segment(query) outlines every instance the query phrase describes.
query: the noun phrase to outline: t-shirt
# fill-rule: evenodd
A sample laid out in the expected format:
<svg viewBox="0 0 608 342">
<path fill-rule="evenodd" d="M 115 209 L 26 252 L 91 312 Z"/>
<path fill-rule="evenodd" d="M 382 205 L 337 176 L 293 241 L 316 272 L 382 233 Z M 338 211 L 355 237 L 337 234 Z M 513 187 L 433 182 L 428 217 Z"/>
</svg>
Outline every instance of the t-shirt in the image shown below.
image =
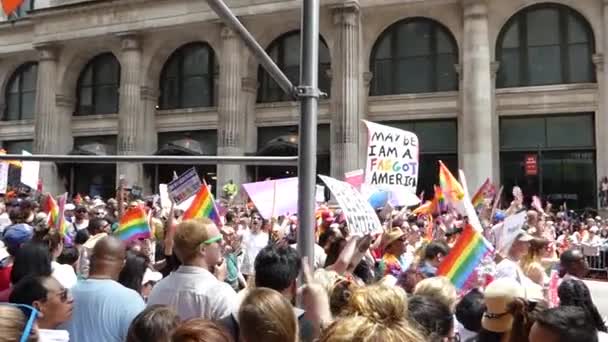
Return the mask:
<svg viewBox="0 0 608 342">
<path fill-rule="evenodd" d="M 260 251 L 269 244 L 269 235 L 264 232 L 259 232 L 254 234 L 251 230 L 247 230 L 243 233 L 242 246 L 243 244 L 244 258 L 243 264 L 241 267 L 241 272 L 246 275 L 250 275 L 254 273 L 254 263 L 255 259 Z"/>
<path fill-rule="evenodd" d="M 10 266 L 0 267 L 0 291 L 4 291 L 10 287 L 10 277 L 12 269 L 12 264 L 8 265 Z"/>
<path fill-rule="evenodd" d="M 145 308 L 145 304 L 141 296 L 133 290 L 125 287 L 113 280 L 105 279 L 89 279 L 80 281 L 71 290 L 74 301 L 72 319 L 64 324 L 63 328 L 69 332 L 71 341 L 86 342 L 121 342 L 125 341 L 129 327 L 134 318 Z"/>
</svg>

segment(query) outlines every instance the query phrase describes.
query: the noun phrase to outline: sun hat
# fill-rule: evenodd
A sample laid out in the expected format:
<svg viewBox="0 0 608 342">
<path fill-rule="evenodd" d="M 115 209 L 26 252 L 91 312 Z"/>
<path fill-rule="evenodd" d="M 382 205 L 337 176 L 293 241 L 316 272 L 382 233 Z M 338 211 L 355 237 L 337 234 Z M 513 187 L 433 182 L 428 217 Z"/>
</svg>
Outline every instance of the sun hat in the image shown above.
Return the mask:
<svg viewBox="0 0 608 342">
<path fill-rule="evenodd" d="M 484 295 L 484 300 L 486 307 L 486 312 L 483 314 L 482 323 L 483 328 L 489 331 L 499 333 L 510 331 L 512 327 L 514 319 L 509 307 L 517 298 L 525 298 L 525 292 L 523 288 L 516 280 L 509 278 L 499 278 L 490 283 L 486 289 Z"/>
<path fill-rule="evenodd" d="M 389 245 L 403 236 L 406 234 L 400 228 L 394 227 L 389 230 L 385 232 L 382 239 L 383 239 L 383 247 L 385 248 L 389 246 Z"/>
</svg>

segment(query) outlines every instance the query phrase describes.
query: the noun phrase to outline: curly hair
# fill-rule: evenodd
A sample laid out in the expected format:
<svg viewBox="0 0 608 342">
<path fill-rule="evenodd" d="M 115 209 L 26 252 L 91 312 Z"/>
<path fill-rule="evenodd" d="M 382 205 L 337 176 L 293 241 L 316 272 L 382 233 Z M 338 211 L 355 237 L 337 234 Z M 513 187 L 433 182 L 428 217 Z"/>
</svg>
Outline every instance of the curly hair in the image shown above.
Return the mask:
<svg viewBox="0 0 608 342">
<path fill-rule="evenodd" d="M 574 306 L 581 307 L 598 331 L 607 332 L 608 330 L 600 314 L 591 297 L 589 289 L 583 281 L 576 279 L 567 279 L 561 283 L 558 289 L 558 294 L 560 301 L 560 306 Z"/>
</svg>

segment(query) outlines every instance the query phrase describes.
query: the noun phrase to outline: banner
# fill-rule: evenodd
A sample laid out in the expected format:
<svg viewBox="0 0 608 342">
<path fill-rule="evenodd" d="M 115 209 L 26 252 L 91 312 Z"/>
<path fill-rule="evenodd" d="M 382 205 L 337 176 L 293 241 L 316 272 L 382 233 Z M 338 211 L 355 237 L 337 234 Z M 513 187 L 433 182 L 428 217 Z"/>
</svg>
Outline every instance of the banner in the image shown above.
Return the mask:
<svg viewBox="0 0 608 342">
<path fill-rule="evenodd" d="M 0 194 L 6 194 L 7 190 L 8 180 L 9 164 L 6 162 L 0 162 Z"/>
<path fill-rule="evenodd" d="M 365 183 L 372 185 L 396 185 L 405 187 L 410 193 L 416 193 L 419 168 L 419 142 L 417 137 L 414 133 L 363 120 L 368 128 L 368 138 L 367 160 L 365 172 Z"/>
<path fill-rule="evenodd" d="M 365 198 L 353 187 L 349 183 L 343 182 L 327 176 L 319 175 L 319 176 L 334 195 L 345 215 L 350 233 L 354 235 L 364 235 L 378 233 L 382 232 L 382 226 L 374 210 Z"/>
<path fill-rule="evenodd" d="M 36 190 L 38 187 L 40 166 L 40 162 L 36 161 L 23 161 L 22 164 L 20 182 L 29 187 L 33 190 Z M 32 154 L 26 151 L 22 151 L 22 155 L 32 156 Z"/>
<path fill-rule="evenodd" d="M 191 168 L 174 180 L 167 185 L 167 188 L 170 196 L 176 205 L 178 205 L 196 194 L 200 189 L 202 184 L 200 179 L 195 169 L 196 168 Z"/>
<path fill-rule="evenodd" d="M 243 184 L 242 186 L 245 190 L 259 212 L 264 219 L 270 219 L 273 215 L 278 216 L 297 213 L 298 205 L 298 177 Z"/>
</svg>

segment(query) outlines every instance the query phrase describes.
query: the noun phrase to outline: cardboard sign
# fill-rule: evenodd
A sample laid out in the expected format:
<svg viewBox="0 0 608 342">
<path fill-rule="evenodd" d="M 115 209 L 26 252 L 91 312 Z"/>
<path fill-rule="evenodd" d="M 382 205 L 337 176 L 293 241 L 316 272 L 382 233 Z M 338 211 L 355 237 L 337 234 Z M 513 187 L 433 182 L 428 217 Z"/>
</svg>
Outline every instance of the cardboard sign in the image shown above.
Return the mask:
<svg viewBox="0 0 608 342">
<path fill-rule="evenodd" d="M 506 218 L 503 223 L 502 228 L 497 229 L 496 234 L 496 249 L 501 253 L 506 254 L 513 243 L 519 234 L 521 229 L 525 223 L 527 219 L 527 211 L 523 211 L 517 214 L 513 215 Z"/>
<path fill-rule="evenodd" d="M 365 172 L 365 180 L 366 184 L 375 185 L 381 185 L 402 186 L 408 191 L 412 193 L 416 192 L 419 168 L 419 143 L 418 138 L 414 133 L 370 122 L 363 120 L 368 128 L 369 139 L 367 153 L 367 160 Z"/>
<path fill-rule="evenodd" d="M 34 190 L 38 188 L 39 177 L 40 167 L 40 162 L 36 161 L 23 161 L 22 164 L 21 175 L 20 182 Z M 31 156 L 32 154 L 26 151 L 22 151 L 22 155 L 26 155 Z"/>
<path fill-rule="evenodd" d="M 8 183 L 9 163 L 5 162 L 0 162 L 0 194 L 6 194 L 7 190 Z"/>
<path fill-rule="evenodd" d="M 525 156 L 525 172 L 526 176 L 537 176 L 538 174 L 538 162 L 537 155 L 535 154 L 529 154 Z"/>
<path fill-rule="evenodd" d="M 364 197 L 353 187 L 349 184 L 327 176 L 319 175 L 319 176 L 331 191 L 342 209 L 347 221 L 350 233 L 354 235 L 364 235 L 382 232 L 382 226 L 374 210 Z"/>
<path fill-rule="evenodd" d="M 168 184 L 167 186 L 170 196 L 176 205 L 178 205 L 196 194 L 200 189 L 202 185 L 201 181 L 195 169 L 196 168 L 191 168 L 179 177 Z"/>
</svg>

